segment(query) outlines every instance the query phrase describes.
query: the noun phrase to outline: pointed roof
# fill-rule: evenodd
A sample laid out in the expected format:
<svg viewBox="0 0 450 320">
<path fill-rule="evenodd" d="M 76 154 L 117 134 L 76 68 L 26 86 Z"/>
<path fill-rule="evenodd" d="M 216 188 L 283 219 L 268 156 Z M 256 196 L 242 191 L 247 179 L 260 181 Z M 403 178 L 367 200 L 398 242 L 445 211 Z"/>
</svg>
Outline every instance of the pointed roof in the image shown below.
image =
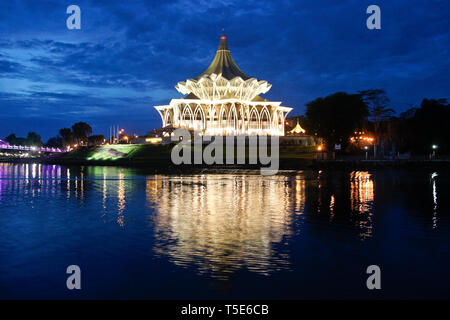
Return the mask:
<svg viewBox="0 0 450 320">
<path fill-rule="evenodd" d="M 300 125 L 297 119 L 297 125 L 290 131 L 289 132 L 293 134 L 295 133 L 298 134 L 307 132 L 300 126 Z"/>
<path fill-rule="evenodd" d="M 203 77 L 208 77 L 212 74 L 221 75 L 228 80 L 230 80 L 236 77 L 241 77 L 244 81 L 252 78 L 247 75 L 239 68 L 235 62 L 232 57 L 227 43 L 226 36 L 222 33 L 216 55 L 212 62 L 205 72 L 204 72 L 199 76 L 195 79 L 199 79 Z"/>
</svg>

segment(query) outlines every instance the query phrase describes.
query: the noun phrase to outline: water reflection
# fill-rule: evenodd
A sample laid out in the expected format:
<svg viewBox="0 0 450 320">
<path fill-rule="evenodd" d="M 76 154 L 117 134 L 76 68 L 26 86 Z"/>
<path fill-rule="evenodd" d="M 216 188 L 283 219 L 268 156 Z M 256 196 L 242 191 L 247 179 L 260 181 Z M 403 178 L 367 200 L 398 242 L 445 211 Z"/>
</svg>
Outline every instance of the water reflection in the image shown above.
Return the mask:
<svg viewBox="0 0 450 320">
<path fill-rule="evenodd" d="M 355 218 L 356 223 L 361 231 L 360 236 L 361 240 L 364 240 L 372 236 L 373 228 L 373 223 L 372 219 L 374 202 L 374 182 L 373 175 L 367 172 L 355 171 L 350 173 L 350 184 L 351 210 Z"/>
<path fill-rule="evenodd" d="M 28 164 L 20 164 L 0 163 L 0 202 L 5 195 L 19 197 L 25 194 L 34 197 L 38 197 L 47 194 L 58 195 L 65 194 L 68 200 L 72 197 L 82 200 L 86 193 L 85 187 L 86 183 L 85 175 L 83 167 L 75 169 L 64 168 L 58 165 Z"/>
<path fill-rule="evenodd" d="M 117 221 L 119 225 L 123 227 L 124 225 L 124 212 L 126 204 L 125 189 L 125 184 L 124 179 L 125 177 L 123 172 L 120 172 L 119 176 L 119 180 L 118 184 L 119 184 L 117 193 L 119 194 L 117 195 L 118 201 L 118 217 Z"/>
<path fill-rule="evenodd" d="M 433 203 L 433 212 L 432 223 L 433 229 L 436 229 L 437 228 L 438 218 L 437 212 L 438 208 L 437 189 L 437 185 L 438 173 L 435 172 L 431 174 L 432 193 Z"/>
<path fill-rule="evenodd" d="M 189 176 L 145 175 L 131 169 L 108 167 L 78 167 L 70 168 L 51 165 L 29 164 L 0 164 L 0 205 L 6 201 L 13 202 L 21 196 L 54 200 L 59 198 L 65 201 L 60 206 L 70 203 L 73 208 L 86 208 L 92 212 L 91 223 L 99 223 L 99 229 L 106 224 L 118 225 L 130 234 L 134 232 L 138 221 L 154 238 L 152 251 L 179 266 L 193 266 L 202 274 L 208 274 L 216 278 L 227 279 L 238 270 L 245 269 L 263 275 L 291 268 L 291 254 L 287 246 L 295 234 L 301 238 L 303 233 L 315 225 L 332 224 L 347 231 L 349 224 L 354 235 L 362 240 L 369 240 L 373 235 L 373 221 L 375 194 L 375 179 L 372 173 L 360 171 L 335 173 L 319 171 L 298 172 L 269 177 L 248 174 L 234 175 L 204 174 Z M 432 176 L 434 207 L 434 226 L 437 225 L 437 202 L 436 174 Z M 324 232 L 317 228 L 311 232 Z"/>
<path fill-rule="evenodd" d="M 289 256 L 282 248 L 274 249 L 275 244 L 283 245 L 292 233 L 293 213 L 304 206 L 304 181 L 294 180 L 294 189 L 287 177 L 275 177 L 263 179 L 258 176 L 201 175 L 185 177 L 168 177 L 163 180 L 151 180 L 147 182 L 147 200 L 156 207 L 157 212 L 154 217 L 154 229 L 156 237 L 155 251 L 159 254 L 167 255 L 174 264 L 185 266 L 195 264 L 200 273 L 209 273 L 218 278 L 226 278 L 240 268 L 245 267 L 251 271 L 266 275 L 276 270 L 289 268 Z"/>
</svg>

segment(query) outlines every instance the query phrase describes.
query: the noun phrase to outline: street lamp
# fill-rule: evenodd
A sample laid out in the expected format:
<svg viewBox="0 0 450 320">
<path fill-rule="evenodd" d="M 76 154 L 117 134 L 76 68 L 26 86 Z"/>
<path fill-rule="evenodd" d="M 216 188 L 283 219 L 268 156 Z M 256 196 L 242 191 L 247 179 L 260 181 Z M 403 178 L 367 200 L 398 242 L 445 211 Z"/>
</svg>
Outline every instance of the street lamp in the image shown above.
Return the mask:
<svg viewBox="0 0 450 320">
<path fill-rule="evenodd" d="M 322 145 L 318 145 L 316 149 L 318 152 L 318 158 L 322 160 L 323 160 L 324 156 L 323 152 L 324 150 L 324 146 Z"/>
<path fill-rule="evenodd" d="M 435 158 L 436 156 L 436 150 L 438 149 L 438 145 L 434 144 L 432 146 L 432 152 L 433 150 L 432 157 Z"/>
</svg>

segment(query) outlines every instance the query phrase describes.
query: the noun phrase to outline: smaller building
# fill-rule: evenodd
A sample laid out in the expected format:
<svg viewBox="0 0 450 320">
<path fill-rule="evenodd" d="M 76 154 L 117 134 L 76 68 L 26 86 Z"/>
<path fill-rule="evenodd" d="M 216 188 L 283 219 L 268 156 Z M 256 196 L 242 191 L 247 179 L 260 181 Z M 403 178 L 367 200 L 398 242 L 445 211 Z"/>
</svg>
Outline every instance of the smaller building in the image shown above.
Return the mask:
<svg viewBox="0 0 450 320">
<path fill-rule="evenodd" d="M 310 146 L 314 146 L 318 144 L 319 144 L 319 139 L 315 137 L 306 134 L 306 130 L 302 128 L 298 120 L 296 125 L 293 129 L 287 130 L 286 134 L 285 136 L 280 138 L 280 144 L 285 145 L 291 145 Z"/>
<path fill-rule="evenodd" d="M 288 135 L 296 135 L 305 134 L 306 132 L 300 125 L 297 119 L 297 124 L 293 129 L 288 132 Z"/>
</svg>

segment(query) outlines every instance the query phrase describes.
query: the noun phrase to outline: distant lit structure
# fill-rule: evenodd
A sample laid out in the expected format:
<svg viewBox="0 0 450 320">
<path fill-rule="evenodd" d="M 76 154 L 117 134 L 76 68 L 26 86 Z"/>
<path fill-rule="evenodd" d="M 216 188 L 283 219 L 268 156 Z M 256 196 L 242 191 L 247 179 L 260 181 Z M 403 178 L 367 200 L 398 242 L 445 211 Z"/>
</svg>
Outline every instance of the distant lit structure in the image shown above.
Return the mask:
<svg viewBox="0 0 450 320">
<path fill-rule="evenodd" d="M 305 134 L 306 132 L 300 125 L 298 121 L 297 120 L 297 125 L 291 130 L 289 132 L 290 135 L 294 135 Z"/>
<path fill-rule="evenodd" d="M 281 102 L 271 102 L 261 98 L 259 94 L 266 94 L 272 86 L 266 81 L 258 80 L 247 75 L 236 65 L 230 53 L 225 35 L 222 35 L 215 58 L 205 72 L 198 77 L 178 83 L 175 87 L 178 91 L 187 96 L 181 99 L 172 99 L 169 105 L 155 106 L 161 117 L 163 127 L 183 128 L 197 132 L 202 135 L 261 135 L 284 136 L 284 128 L 286 116 L 293 109 L 281 106 Z"/>
<path fill-rule="evenodd" d="M 70 151 L 71 150 L 68 150 L 57 148 L 37 147 L 33 146 L 19 146 L 11 145 L 8 143 L 2 140 L 0 140 L 0 149 L 8 150 L 21 151 L 30 151 L 39 152 L 58 153 L 62 153 Z"/>
<path fill-rule="evenodd" d="M 304 147 L 311 146 L 315 146 L 322 142 L 317 136 L 313 136 L 306 134 L 306 130 L 301 126 L 298 118 L 296 121 L 296 125 L 292 128 L 295 119 L 290 118 L 285 121 L 286 129 L 285 135 L 280 140 L 280 144 L 285 145 L 291 145 L 306 146 Z"/>
</svg>

